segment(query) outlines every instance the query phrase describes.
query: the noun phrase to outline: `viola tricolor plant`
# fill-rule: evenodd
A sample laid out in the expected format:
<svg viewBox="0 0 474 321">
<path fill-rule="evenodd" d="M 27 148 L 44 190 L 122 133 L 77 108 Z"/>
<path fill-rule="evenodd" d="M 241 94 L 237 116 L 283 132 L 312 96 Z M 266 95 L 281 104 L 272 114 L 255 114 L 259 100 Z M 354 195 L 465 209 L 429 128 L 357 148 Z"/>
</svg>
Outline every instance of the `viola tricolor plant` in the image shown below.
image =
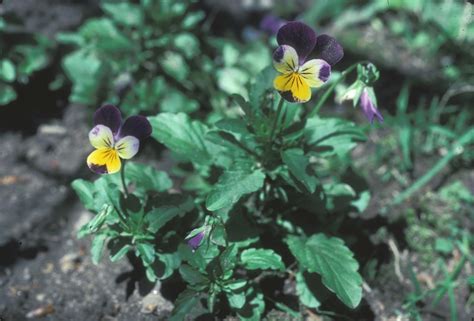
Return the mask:
<svg viewBox="0 0 474 321">
<path fill-rule="evenodd" d="M 92 171 L 98 174 L 112 174 L 120 171 L 122 165 L 121 159 L 127 160 L 130 159 L 138 153 L 140 141 L 150 136 L 152 131 L 150 124 L 146 118 L 140 115 L 128 117 L 123 124 L 121 114 L 118 108 L 112 105 L 105 105 L 97 110 L 94 116 L 94 123 L 95 127 L 89 132 L 89 139 L 92 146 L 96 148 L 87 158 L 87 164 Z"/>
<path fill-rule="evenodd" d="M 170 150 L 174 160 L 173 180 L 153 167 L 129 162 L 126 173 L 122 170 L 122 190 L 117 175 L 103 175 L 93 183 L 77 179 L 72 185 L 86 207 L 97 215 L 81 229 L 80 236 L 93 234 L 92 255 L 94 262 L 98 262 L 106 245 L 112 262 L 132 254 L 140 258 L 149 281 L 172 278 L 186 288 L 178 297 L 169 320 L 178 321 L 198 316 L 197 312 L 212 313 L 221 320 L 230 314 L 244 321 L 263 320 L 268 302 L 290 314 L 300 316 L 307 308 L 318 312 L 322 303 L 340 300 L 350 308 L 356 308 L 362 300 L 362 276 L 358 273 L 359 265 L 350 249 L 360 234 L 356 228 L 348 239 L 341 231 L 349 218 L 347 213 L 364 211 L 370 199 L 370 191 L 351 187 L 345 179 L 351 168 L 351 150 L 360 142 L 365 140 L 364 127 L 339 117 L 323 117 L 317 114 L 336 88 L 353 71 L 357 70 L 357 79 L 345 96 L 360 104 L 370 121 L 375 117 L 382 119 L 375 107 L 375 93 L 370 91 L 378 73 L 372 64 L 358 63 L 338 73 L 333 67 L 343 56 L 342 46 L 332 37 L 325 35 L 317 36 L 310 27 L 300 22 L 289 22 L 281 27 L 277 34 L 278 47 L 273 54 L 274 68 L 281 74 L 276 76 L 272 66 L 267 66 L 248 88 L 248 97 L 235 94 L 228 99 L 242 110 L 239 114 L 213 114 L 207 123 L 183 113 L 164 112 L 150 117 L 133 116 L 122 122 L 118 108 L 108 105 L 100 108 L 96 113 L 90 137 L 91 144 L 98 149 L 88 157 L 88 165 L 94 172 L 114 174 L 121 169 L 121 159 L 128 160 L 137 153 L 141 141 L 149 135 Z M 278 290 L 291 305 L 281 303 L 273 290 L 265 289 L 268 277 L 291 283 L 295 291 L 288 293 Z M 310 100 L 313 86 L 322 92 L 312 106 Z M 308 102 L 303 106 L 295 106 L 294 102 Z"/>
</svg>

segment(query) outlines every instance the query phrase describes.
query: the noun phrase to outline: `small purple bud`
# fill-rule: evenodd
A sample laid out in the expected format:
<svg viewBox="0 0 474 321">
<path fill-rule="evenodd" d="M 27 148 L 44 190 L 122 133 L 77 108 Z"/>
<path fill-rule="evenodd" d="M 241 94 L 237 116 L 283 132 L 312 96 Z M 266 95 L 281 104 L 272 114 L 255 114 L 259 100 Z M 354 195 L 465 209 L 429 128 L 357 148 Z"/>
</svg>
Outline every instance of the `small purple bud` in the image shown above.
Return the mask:
<svg viewBox="0 0 474 321">
<path fill-rule="evenodd" d="M 200 232 L 191 238 L 187 240 L 187 243 L 192 249 L 194 251 L 200 246 L 203 240 L 205 235 L 204 231 L 202 231 Z"/>
<path fill-rule="evenodd" d="M 381 124 L 383 121 L 383 117 L 379 112 L 369 95 L 367 88 L 364 88 L 360 100 L 360 105 L 364 114 L 371 124 L 373 123 L 375 116 L 378 120 Z"/>
<path fill-rule="evenodd" d="M 271 14 L 266 14 L 262 19 L 260 23 L 260 29 L 270 35 L 276 35 L 278 31 L 286 22 L 286 21 L 278 17 Z"/>
</svg>

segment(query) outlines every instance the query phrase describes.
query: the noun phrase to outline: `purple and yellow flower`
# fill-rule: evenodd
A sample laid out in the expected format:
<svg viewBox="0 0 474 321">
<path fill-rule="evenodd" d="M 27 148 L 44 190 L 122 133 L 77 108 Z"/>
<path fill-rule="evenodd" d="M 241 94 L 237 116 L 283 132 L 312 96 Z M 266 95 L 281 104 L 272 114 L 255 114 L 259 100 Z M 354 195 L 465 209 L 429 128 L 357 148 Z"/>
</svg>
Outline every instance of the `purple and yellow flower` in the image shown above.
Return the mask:
<svg viewBox="0 0 474 321">
<path fill-rule="evenodd" d="M 121 159 L 127 160 L 136 155 L 139 149 L 140 141 L 150 136 L 152 131 L 151 126 L 146 117 L 137 115 L 129 117 L 123 123 L 121 114 L 118 108 L 112 105 L 104 105 L 95 112 L 94 117 L 94 123 L 95 127 L 89 132 L 89 139 L 92 146 L 96 148 L 87 158 L 88 167 L 94 172 L 98 174 L 111 174 L 120 171 L 122 165 Z"/>
<path fill-rule="evenodd" d="M 360 105 L 364 114 L 371 124 L 373 123 L 375 116 L 378 120 L 380 124 L 383 122 L 383 117 L 378 110 L 376 106 L 375 100 L 375 96 L 373 94 L 373 89 L 371 88 L 365 87 L 362 92 L 361 96 L 360 97 Z"/>
<path fill-rule="evenodd" d="M 279 29 L 277 36 L 278 47 L 273 54 L 273 63 L 276 70 L 281 73 L 274 80 L 274 87 L 281 95 L 286 100 L 290 102 L 307 102 L 311 97 L 311 88 L 316 88 L 320 87 L 329 79 L 331 72 L 331 66 L 338 62 L 343 56 L 343 50 L 341 45 L 333 38 L 327 35 L 323 35 L 317 36 L 313 29 L 305 24 L 300 22 L 289 22 Z M 305 60 L 313 53 L 316 55 L 316 59 Z"/>
</svg>

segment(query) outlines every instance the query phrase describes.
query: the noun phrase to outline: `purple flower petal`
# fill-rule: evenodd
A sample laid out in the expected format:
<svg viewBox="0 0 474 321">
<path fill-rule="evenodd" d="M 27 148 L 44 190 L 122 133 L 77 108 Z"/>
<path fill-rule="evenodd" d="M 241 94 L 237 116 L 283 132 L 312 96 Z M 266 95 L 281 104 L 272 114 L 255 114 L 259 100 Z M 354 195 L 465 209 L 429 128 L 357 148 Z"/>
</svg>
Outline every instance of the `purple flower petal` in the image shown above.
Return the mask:
<svg viewBox="0 0 474 321">
<path fill-rule="evenodd" d="M 367 89 L 364 89 L 362 94 L 360 98 L 360 105 L 364 114 L 368 120 L 371 124 L 373 123 L 375 116 L 381 124 L 383 121 L 383 117 L 378 110 L 371 99 L 367 91 Z"/>
<path fill-rule="evenodd" d="M 301 22 L 293 21 L 294 22 L 289 22 L 280 28 L 277 34 L 277 41 L 279 45 L 288 45 L 294 48 L 298 54 L 299 58 L 299 63 L 303 64 L 306 58 L 313 50 L 316 44 L 316 33 L 312 28 L 305 24 Z"/>
<path fill-rule="evenodd" d="M 144 139 L 150 136 L 152 132 L 152 128 L 149 122 L 146 117 L 138 115 L 130 117 L 126 119 L 120 131 L 120 137 L 131 136 L 138 138 L 140 140 Z"/>
<path fill-rule="evenodd" d="M 94 117 L 94 125 L 103 125 L 111 129 L 111 130 L 114 135 L 118 133 L 122 122 L 121 114 L 119 109 L 113 105 L 108 104 L 101 107 L 95 112 Z"/>
<path fill-rule="evenodd" d="M 204 238 L 204 231 L 200 232 L 193 237 L 187 240 L 187 243 L 193 250 L 194 251 L 200 246 Z"/>
<path fill-rule="evenodd" d="M 344 54 L 343 47 L 338 43 L 336 39 L 326 34 L 318 35 L 315 48 L 315 52 L 318 58 L 322 59 L 329 63 L 332 66 L 338 62 L 343 58 Z"/>
</svg>

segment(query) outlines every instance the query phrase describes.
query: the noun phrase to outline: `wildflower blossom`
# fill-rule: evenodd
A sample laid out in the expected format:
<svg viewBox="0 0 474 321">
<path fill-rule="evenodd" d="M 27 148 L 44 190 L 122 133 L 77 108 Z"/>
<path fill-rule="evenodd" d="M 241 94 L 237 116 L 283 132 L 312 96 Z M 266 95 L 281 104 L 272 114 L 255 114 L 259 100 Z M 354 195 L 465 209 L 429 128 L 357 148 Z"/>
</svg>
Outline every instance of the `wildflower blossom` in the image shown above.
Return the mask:
<svg viewBox="0 0 474 321">
<path fill-rule="evenodd" d="M 286 100 L 290 102 L 307 102 L 311 97 L 311 88 L 317 88 L 321 86 L 329 79 L 331 72 L 331 66 L 338 62 L 343 56 L 343 50 L 341 45 L 333 38 L 327 35 L 321 35 L 317 37 L 315 32 L 310 27 L 303 23 L 299 22 L 289 22 L 279 29 L 277 36 L 278 47 L 273 54 L 273 63 L 276 70 L 281 73 L 274 80 L 274 87 L 281 95 Z M 306 61 L 309 55 L 314 52 L 317 55 L 318 59 L 313 59 Z"/>
<path fill-rule="evenodd" d="M 187 243 L 192 249 L 194 251 L 200 246 L 203 240 L 205 235 L 205 231 L 200 231 L 195 235 L 187 240 Z"/>
<path fill-rule="evenodd" d="M 374 97 L 372 88 L 365 87 L 362 92 L 360 99 L 360 105 L 364 114 L 371 124 L 373 123 L 375 116 L 381 124 L 383 121 L 383 117 L 378 110 L 375 104 L 375 97 Z"/>
<path fill-rule="evenodd" d="M 121 168 L 121 159 L 129 159 L 136 155 L 139 149 L 140 141 L 151 135 L 152 130 L 151 126 L 146 117 L 137 115 L 129 117 L 122 124 L 122 117 L 118 108 L 112 105 L 105 105 L 97 110 L 94 116 L 94 123 L 95 127 L 89 132 L 89 139 L 92 146 L 96 148 L 87 158 L 88 167 L 94 172 L 98 174 L 110 174 L 118 172 Z"/>
</svg>

